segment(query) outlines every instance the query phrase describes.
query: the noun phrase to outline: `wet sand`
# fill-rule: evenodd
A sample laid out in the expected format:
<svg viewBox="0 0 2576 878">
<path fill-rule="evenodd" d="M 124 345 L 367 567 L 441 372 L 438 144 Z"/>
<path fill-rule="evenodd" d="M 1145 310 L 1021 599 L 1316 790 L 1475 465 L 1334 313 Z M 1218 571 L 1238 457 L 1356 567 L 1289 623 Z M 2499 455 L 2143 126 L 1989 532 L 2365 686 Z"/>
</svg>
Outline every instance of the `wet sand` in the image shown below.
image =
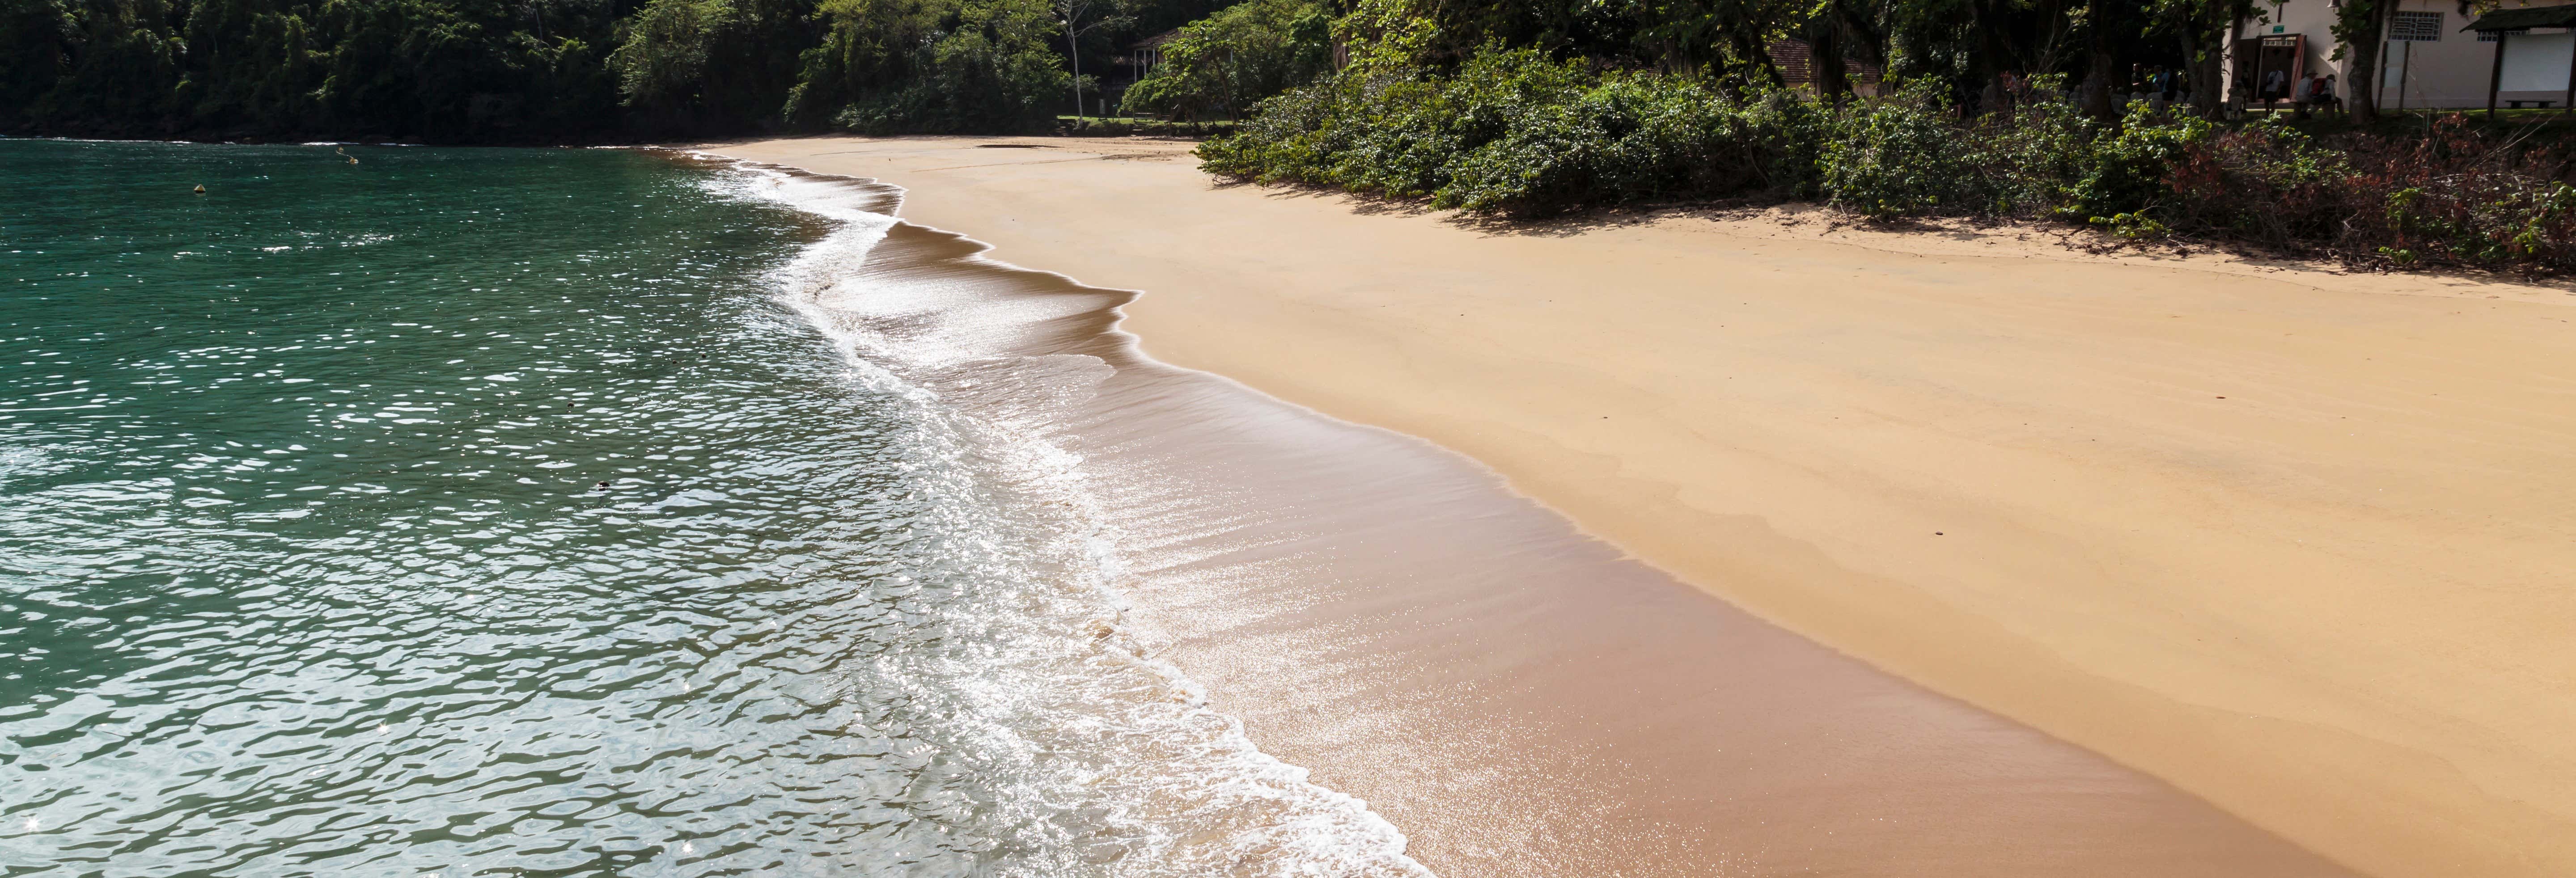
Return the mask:
<svg viewBox="0 0 2576 878">
<path fill-rule="evenodd" d="M 1058 344 L 1119 366 L 1068 443 L 1133 477 L 1106 479 L 1135 519 L 1138 617 L 1264 748 L 1375 804 L 1443 874 L 2335 875 L 2336 869 L 2267 830 L 2376 874 L 2553 875 L 2572 862 L 2570 563 L 2570 310 L 2557 290 L 2311 274 L 2220 260 L 2089 259 L 1995 235 L 1915 240 L 1678 218 L 1550 235 L 1498 235 L 1334 199 L 1212 187 L 1167 149 L 1108 144 L 1134 159 L 956 141 L 800 140 L 720 147 L 741 157 L 885 178 L 912 190 L 905 216 L 998 243 L 997 258 L 1150 293 L 1125 309 L 1149 352 L 1354 421 L 1390 427 L 1469 454 L 1619 549 L 1584 538 L 1552 511 L 1504 491 L 1497 475 L 1415 439 L 1348 424 L 1127 353 L 1104 316 L 1123 297 L 1030 281 L 1029 294 L 1091 296 Z M 1896 679 L 1677 584 L 1620 548 L 1774 621 L 1931 687 Z M 926 247 L 975 248 L 919 228 Z"/>
<path fill-rule="evenodd" d="M 1560 516 L 1508 491 L 1494 472 L 1414 438 L 1333 420 L 1211 375 L 1152 362 L 1112 325 L 1132 296 L 983 260 L 984 245 L 953 233 L 903 224 L 871 252 L 868 271 L 830 295 L 827 305 L 908 350 L 892 360 L 956 364 L 906 375 L 989 420 L 1043 431 L 1048 441 L 1082 456 L 1085 484 L 1121 535 L 1120 557 L 1135 566 L 1118 585 L 1139 607 L 1127 622 L 1152 649 L 1207 687 L 1212 705 L 1243 720 L 1253 740 L 1329 787 L 1363 797 L 1410 836 L 1414 857 L 1448 876 L 1685 875 L 2341 875 L 2341 870 L 2147 777 L 1993 715 L 1922 689 L 1759 621 L 1577 532 Z"/>
</svg>

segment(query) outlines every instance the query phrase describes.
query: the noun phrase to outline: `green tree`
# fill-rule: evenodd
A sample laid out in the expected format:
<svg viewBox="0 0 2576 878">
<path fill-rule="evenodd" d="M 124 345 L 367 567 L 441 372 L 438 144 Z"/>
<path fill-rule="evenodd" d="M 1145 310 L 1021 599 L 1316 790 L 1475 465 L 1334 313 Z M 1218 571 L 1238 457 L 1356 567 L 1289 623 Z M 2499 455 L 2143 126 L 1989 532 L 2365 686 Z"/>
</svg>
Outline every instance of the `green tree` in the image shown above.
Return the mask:
<svg viewBox="0 0 2576 878">
<path fill-rule="evenodd" d="M 1151 75 L 1135 83 L 1126 92 L 1121 106 L 1128 112 L 1164 113 L 1191 120 L 1210 118 L 1219 113 L 1234 114 L 1251 103 L 1309 82 L 1332 69 L 1331 24 L 1327 9 L 1315 0 L 1249 0 L 1182 28 L 1178 36 L 1160 47 L 1160 64 Z"/>
<path fill-rule="evenodd" d="M 800 72 L 797 56 L 818 41 L 810 0 L 651 0 L 622 25 L 623 37 L 609 61 L 617 72 L 625 104 L 639 112 L 636 121 L 650 128 L 729 129 L 782 126 L 787 99 Z"/>
<path fill-rule="evenodd" d="M 2350 112 L 2356 118 L 2366 120 L 2377 119 L 2376 90 L 2365 85 L 2378 82 L 2380 54 L 2389 14 L 2396 6 L 2395 0 L 2344 0 L 2336 9 L 2336 18 L 2331 29 L 2339 44 L 2334 51 L 2334 58 L 2352 58 Z"/>
<path fill-rule="evenodd" d="M 732 0 L 652 0 L 626 23 L 626 35 L 610 60 L 619 73 L 620 91 L 629 105 L 673 109 L 700 101 L 711 47 L 737 26 L 738 14 Z"/>
<path fill-rule="evenodd" d="M 1045 0 L 826 0 L 818 12 L 830 29 L 818 48 L 805 54 L 803 78 L 788 101 L 792 118 L 823 120 L 836 127 L 872 133 L 1040 130 L 1052 122 L 1049 99 L 1059 106 L 1071 81 L 1065 60 L 1052 46 L 1057 32 L 1054 13 Z"/>
</svg>

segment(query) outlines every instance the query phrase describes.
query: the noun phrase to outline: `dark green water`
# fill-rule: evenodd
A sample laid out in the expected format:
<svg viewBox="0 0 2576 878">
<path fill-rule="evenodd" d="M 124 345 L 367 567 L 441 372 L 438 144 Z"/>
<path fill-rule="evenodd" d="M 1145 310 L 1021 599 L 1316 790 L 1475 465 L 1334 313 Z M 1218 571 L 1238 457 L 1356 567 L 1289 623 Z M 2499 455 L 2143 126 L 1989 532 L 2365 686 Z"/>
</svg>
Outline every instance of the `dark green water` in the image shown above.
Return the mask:
<svg viewBox="0 0 2576 878">
<path fill-rule="evenodd" d="M 0 870 L 8 874 L 191 875 L 1214 874 L 1347 874 L 1348 850 L 1402 848 L 1381 823 L 1249 748 L 1231 722 L 1194 705 L 1185 682 L 1093 635 L 1118 617 L 1091 520 L 1027 468 L 1054 465 L 812 327 L 783 293 L 822 247 L 860 254 L 887 220 L 847 208 L 832 222 L 790 205 L 752 173 L 627 151 L 364 148 L 351 166 L 329 148 L 0 141 L 0 766 Z M 1278 842 L 1301 808 L 1335 814 L 1352 845 Z M 1245 817 L 1244 799 L 1301 804 Z M 1268 837 L 1250 854 L 1231 837 Z"/>
</svg>

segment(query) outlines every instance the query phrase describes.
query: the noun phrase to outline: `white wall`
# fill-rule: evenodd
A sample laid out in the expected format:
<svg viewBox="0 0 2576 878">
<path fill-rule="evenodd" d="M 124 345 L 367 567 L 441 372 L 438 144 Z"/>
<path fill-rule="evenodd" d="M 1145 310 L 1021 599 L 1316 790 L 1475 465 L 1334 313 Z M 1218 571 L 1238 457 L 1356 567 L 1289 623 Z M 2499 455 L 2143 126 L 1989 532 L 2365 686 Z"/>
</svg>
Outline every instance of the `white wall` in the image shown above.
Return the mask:
<svg viewBox="0 0 2576 878">
<path fill-rule="evenodd" d="M 2485 106 L 2497 43 L 2479 41 L 2476 33 L 2461 31 L 2476 15 L 2460 16 L 2458 0 L 2400 0 L 2399 10 L 2441 14 L 2440 39 L 2427 42 L 2383 44 L 2384 77 L 2378 95 L 2384 108 L 2401 106 L 2400 75 L 2405 80 L 2401 104 L 2407 108 L 2472 108 Z M 2363 85 L 2350 77 L 2350 52 L 2343 61 L 2327 61 L 2336 47 L 2330 29 L 2336 11 L 2331 0 L 2291 0 L 2277 5 L 2258 1 L 2255 8 L 2271 14 L 2271 20 L 2259 25 L 2249 19 L 2239 33 L 2246 38 L 2297 33 L 2307 35 L 2309 73 L 2338 73 L 2338 85 L 2346 98 Z M 2576 37 L 2563 33 L 2516 35 L 2507 55 L 2507 68 L 2500 100 L 2562 100 L 2572 53 L 2576 55 Z M 2570 0 L 2502 0 L 2502 8 L 2562 5 Z"/>
<path fill-rule="evenodd" d="M 2562 32 L 2507 34 L 2500 89 L 2507 92 L 2564 92 L 2568 86 L 2571 61 L 2576 59 L 2576 35 Z"/>
<path fill-rule="evenodd" d="M 2407 0 L 2398 7 L 2401 11 L 2439 15 L 2438 39 L 2433 41 L 2385 43 L 2382 58 L 2384 75 L 2378 97 L 2383 108 L 2468 108 L 2484 106 L 2497 43 L 2479 42 L 2477 33 L 2461 31 L 2475 16 L 2460 16 L 2455 0 Z"/>
</svg>

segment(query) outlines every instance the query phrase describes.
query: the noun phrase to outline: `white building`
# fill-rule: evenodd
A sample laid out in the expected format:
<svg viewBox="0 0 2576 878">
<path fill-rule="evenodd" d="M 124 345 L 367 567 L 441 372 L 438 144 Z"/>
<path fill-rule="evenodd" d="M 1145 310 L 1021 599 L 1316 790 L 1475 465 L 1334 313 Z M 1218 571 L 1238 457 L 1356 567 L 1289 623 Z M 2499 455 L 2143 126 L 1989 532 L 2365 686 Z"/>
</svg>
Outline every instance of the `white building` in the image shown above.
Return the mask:
<svg viewBox="0 0 2576 878">
<path fill-rule="evenodd" d="M 2484 108 L 2494 85 L 2496 106 L 2566 106 L 2576 59 L 2576 37 L 2567 26 L 2576 23 L 2576 4 L 2558 0 L 2503 0 L 2496 12 L 2463 14 L 2469 5 L 2459 0 L 2400 0 L 2384 31 L 2383 74 L 2374 86 L 2382 108 Z M 2335 75 L 2337 97 L 2349 98 L 2355 91 L 2350 57 L 2335 61 L 2332 28 L 2340 0 L 2257 1 L 2261 18 L 2238 23 L 2239 48 L 2230 59 L 2228 79 L 2252 106 L 2274 99 L 2286 107 L 2295 84 L 2317 75 Z M 2481 32 L 2465 30 L 2479 21 L 2510 30 Z M 2235 58 L 2245 59 L 2242 75 L 2235 68 Z"/>
</svg>

